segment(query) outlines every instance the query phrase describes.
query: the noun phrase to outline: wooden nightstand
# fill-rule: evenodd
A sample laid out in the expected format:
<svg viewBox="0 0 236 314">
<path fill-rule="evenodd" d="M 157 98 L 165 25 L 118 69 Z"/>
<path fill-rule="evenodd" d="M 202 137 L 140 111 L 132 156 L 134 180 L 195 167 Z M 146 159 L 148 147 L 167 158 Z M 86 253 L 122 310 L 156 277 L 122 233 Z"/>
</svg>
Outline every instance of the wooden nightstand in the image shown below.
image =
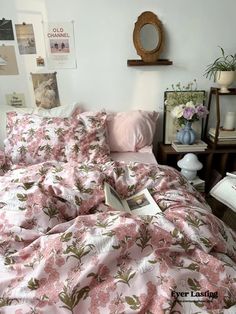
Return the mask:
<svg viewBox="0 0 236 314">
<path fill-rule="evenodd" d="M 198 172 L 199 177 L 206 181 L 206 192 L 209 192 L 211 185 L 211 174 L 214 168 L 223 176 L 225 175 L 226 171 L 233 171 L 236 166 L 235 162 L 236 158 L 236 147 L 214 147 L 209 144 L 208 148 L 204 151 L 196 152 L 192 152 L 197 155 L 199 159 L 203 164 L 203 169 Z M 177 165 L 177 161 L 183 157 L 187 152 L 176 152 L 170 144 L 158 143 L 158 149 L 156 154 L 156 158 L 158 163 L 168 165 L 174 167 L 179 170 L 180 170 Z"/>
</svg>

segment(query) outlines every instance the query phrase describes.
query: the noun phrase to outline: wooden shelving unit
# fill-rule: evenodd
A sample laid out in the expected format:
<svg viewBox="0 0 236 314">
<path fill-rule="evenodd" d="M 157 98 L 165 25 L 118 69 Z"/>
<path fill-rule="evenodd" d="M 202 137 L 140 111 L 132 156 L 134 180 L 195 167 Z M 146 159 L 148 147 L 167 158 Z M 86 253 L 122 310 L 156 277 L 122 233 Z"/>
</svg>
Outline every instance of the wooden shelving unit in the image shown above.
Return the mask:
<svg viewBox="0 0 236 314">
<path fill-rule="evenodd" d="M 218 139 L 220 128 L 221 119 L 220 110 L 220 97 L 225 96 L 236 96 L 236 88 L 229 88 L 229 93 L 221 93 L 219 88 L 211 87 L 209 95 L 208 105 L 208 109 L 209 113 L 207 116 L 204 131 L 204 141 L 208 143 L 209 145 L 213 145 L 216 149 L 216 147 L 229 146 L 235 146 L 236 148 L 236 145 L 232 144 L 232 145 L 220 143 L 219 145 L 218 140 Z M 215 100 L 216 118 L 216 122 L 215 126 L 216 132 L 214 142 L 211 142 L 208 138 L 208 134 L 207 136 L 208 130 L 208 126 L 209 116 L 211 112 L 211 105 L 213 97 L 214 95 Z"/>
<path fill-rule="evenodd" d="M 173 62 L 167 59 L 160 59 L 154 62 L 144 62 L 144 61 L 140 59 L 134 60 L 136 59 L 129 59 L 131 60 L 127 60 L 127 65 L 130 66 L 148 66 L 165 65 L 172 65 L 173 63 Z"/>
</svg>

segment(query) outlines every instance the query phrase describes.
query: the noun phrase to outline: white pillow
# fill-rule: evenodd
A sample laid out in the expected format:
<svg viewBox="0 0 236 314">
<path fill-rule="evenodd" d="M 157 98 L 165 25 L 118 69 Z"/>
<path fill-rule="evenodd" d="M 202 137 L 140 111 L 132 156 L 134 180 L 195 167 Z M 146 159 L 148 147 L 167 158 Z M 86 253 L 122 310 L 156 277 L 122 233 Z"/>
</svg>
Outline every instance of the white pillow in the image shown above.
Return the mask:
<svg viewBox="0 0 236 314">
<path fill-rule="evenodd" d="M 63 118 L 70 117 L 74 111 L 79 105 L 78 103 L 74 103 L 70 105 L 65 105 L 49 109 L 39 108 L 38 107 L 34 108 L 33 112 L 31 113 L 45 117 L 59 117 Z"/>
<path fill-rule="evenodd" d="M 3 142 L 6 138 L 6 113 L 14 111 L 18 113 L 25 113 L 36 114 L 45 117 L 62 117 L 62 118 L 71 116 L 74 111 L 78 106 L 78 103 L 72 103 L 74 104 L 61 106 L 50 109 L 44 109 L 35 107 L 17 108 L 11 106 L 5 105 L 1 105 L 0 114 L 0 149 L 4 149 L 4 146 Z"/>
</svg>

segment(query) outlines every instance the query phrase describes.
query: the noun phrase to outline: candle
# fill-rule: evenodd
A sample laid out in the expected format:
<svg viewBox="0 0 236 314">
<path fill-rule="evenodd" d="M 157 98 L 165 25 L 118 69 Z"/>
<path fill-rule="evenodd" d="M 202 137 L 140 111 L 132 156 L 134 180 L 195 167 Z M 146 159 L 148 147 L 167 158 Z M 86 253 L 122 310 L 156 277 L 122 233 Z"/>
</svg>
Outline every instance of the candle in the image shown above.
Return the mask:
<svg viewBox="0 0 236 314">
<path fill-rule="evenodd" d="M 223 129 L 228 130 L 233 130 L 235 128 L 235 124 L 236 112 L 227 112 L 225 116 L 223 127 Z"/>
</svg>

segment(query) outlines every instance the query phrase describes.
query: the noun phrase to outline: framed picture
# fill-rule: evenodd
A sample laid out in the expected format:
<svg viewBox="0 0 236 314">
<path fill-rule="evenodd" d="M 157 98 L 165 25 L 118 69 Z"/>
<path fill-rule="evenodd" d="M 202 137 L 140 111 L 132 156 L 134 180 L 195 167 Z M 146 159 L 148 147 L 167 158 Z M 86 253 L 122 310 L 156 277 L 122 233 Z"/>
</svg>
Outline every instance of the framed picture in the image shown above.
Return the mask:
<svg viewBox="0 0 236 314">
<path fill-rule="evenodd" d="M 186 103 L 191 100 L 195 103 L 201 103 L 204 105 L 203 99 L 205 99 L 205 91 L 201 90 L 202 91 L 166 91 L 164 94 L 164 99 L 165 103 L 164 110 L 164 119 L 163 144 L 170 144 L 176 140 L 176 136 L 177 132 L 181 127 L 177 123 L 177 122 L 171 115 L 171 110 L 177 105 L 176 100 L 179 99 L 179 103 L 177 104 L 182 104 Z M 192 127 L 195 131 L 197 135 L 197 139 L 201 139 L 203 131 L 203 119 L 192 123 Z"/>
</svg>

